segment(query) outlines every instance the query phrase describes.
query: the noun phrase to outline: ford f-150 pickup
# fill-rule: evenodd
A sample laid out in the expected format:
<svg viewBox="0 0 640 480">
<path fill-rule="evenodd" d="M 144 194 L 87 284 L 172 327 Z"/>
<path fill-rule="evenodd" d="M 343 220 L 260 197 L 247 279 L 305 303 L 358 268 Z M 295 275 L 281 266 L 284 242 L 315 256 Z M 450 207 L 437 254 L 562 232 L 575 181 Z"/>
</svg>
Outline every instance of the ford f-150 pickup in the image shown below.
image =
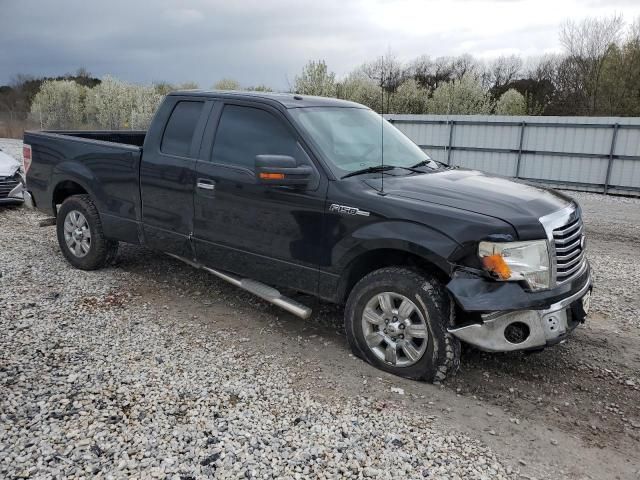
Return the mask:
<svg viewBox="0 0 640 480">
<path fill-rule="evenodd" d="M 461 340 L 487 351 L 537 350 L 562 341 L 587 315 L 592 285 L 579 204 L 563 194 L 503 178 L 438 163 L 372 110 L 343 100 L 285 94 L 233 92 L 181 91 L 166 96 L 147 131 L 31 131 L 24 134 L 24 159 L 30 203 L 56 219 L 58 241 L 64 257 L 76 268 L 93 270 L 113 262 L 120 242 L 138 244 L 163 252 L 224 279 L 306 319 L 312 310 L 293 298 L 289 291 L 303 292 L 344 306 L 344 326 L 353 353 L 379 368 L 405 377 L 437 382 L 458 368 Z"/>
</svg>

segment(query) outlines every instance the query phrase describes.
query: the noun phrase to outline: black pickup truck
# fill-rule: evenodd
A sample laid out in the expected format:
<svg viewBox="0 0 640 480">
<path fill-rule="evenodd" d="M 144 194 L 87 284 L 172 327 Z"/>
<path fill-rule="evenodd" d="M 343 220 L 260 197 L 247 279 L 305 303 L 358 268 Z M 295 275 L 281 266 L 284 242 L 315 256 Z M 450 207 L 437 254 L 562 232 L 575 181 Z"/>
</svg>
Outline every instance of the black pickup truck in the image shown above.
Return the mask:
<svg viewBox="0 0 640 480">
<path fill-rule="evenodd" d="M 64 131 L 25 132 L 24 153 L 30 203 L 57 219 L 57 235 L 62 252 L 71 265 L 86 270 L 101 268 L 115 259 L 119 241 L 144 245 L 207 271 L 306 319 L 312 310 L 277 290 L 303 292 L 345 306 L 345 330 L 354 353 L 377 367 L 402 376 L 436 382 L 458 369 L 461 340 L 487 351 L 536 350 L 563 340 L 586 317 L 592 285 L 579 205 L 562 194 L 474 171 L 450 167 L 436 162 L 390 124 L 365 106 L 339 100 L 286 94 L 184 91 L 167 95 L 147 132 L 111 131 L 106 132 Z"/>
</svg>

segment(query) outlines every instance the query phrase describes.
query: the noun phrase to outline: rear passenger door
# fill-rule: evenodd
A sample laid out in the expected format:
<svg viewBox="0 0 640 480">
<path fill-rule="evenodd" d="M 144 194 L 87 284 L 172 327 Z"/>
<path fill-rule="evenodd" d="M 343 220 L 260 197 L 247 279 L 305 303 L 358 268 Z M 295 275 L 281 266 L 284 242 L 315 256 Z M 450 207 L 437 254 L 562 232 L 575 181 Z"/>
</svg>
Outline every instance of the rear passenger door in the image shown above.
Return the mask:
<svg viewBox="0 0 640 480">
<path fill-rule="evenodd" d="M 226 101 L 224 105 L 217 105 L 212 118 L 212 131 L 208 126 L 206 136 L 216 131 L 209 157 L 198 162 L 194 218 L 194 241 L 198 260 L 211 267 L 221 269 L 277 286 L 284 286 L 311 293 L 317 292 L 318 272 L 318 255 L 321 236 L 327 181 L 305 151 L 298 135 L 280 111 L 267 106 Z M 257 183 L 254 170 L 255 155 L 290 155 L 313 168 L 314 177 L 307 188 L 265 186 Z"/>
<path fill-rule="evenodd" d="M 183 97 L 168 96 L 153 123 L 165 126 L 149 132 L 152 138 L 146 138 L 141 165 L 140 180 L 142 207 L 142 220 L 146 245 L 152 248 L 172 253 L 189 258 L 194 258 L 190 242 L 190 236 L 193 231 L 193 196 L 195 185 L 196 162 L 199 154 L 203 131 L 211 110 L 213 102 L 187 96 Z"/>
</svg>

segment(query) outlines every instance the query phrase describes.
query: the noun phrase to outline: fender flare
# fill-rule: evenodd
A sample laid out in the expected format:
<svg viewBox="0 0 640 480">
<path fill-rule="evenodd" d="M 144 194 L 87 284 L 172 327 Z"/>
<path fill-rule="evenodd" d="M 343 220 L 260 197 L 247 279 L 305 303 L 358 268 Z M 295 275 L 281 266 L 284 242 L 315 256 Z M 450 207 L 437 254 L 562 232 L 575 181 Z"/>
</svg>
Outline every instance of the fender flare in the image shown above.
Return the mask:
<svg viewBox="0 0 640 480">
<path fill-rule="evenodd" d="M 439 273 L 449 277 L 452 271 L 452 266 L 448 259 L 461 245 L 451 237 L 440 231 L 418 223 L 403 221 L 387 221 L 366 225 L 347 236 L 334 246 L 331 256 L 331 264 L 338 277 L 337 281 L 336 298 L 342 298 L 346 292 L 351 270 L 359 258 L 377 251 L 383 253 L 390 250 L 400 252 L 419 257 L 427 263 L 436 267 Z"/>
<path fill-rule="evenodd" d="M 93 172 L 86 166 L 79 162 L 71 161 L 64 161 L 54 167 L 49 185 L 51 190 L 48 193 L 48 197 L 53 202 L 55 192 L 59 185 L 64 182 L 69 181 L 73 182 L 81 186 L 93 200 L 100 213 L 102 206 L 99 199 L 105 197 L 100 195 L 102 188 L 100 183 Z M 54 213 L 56 210 L 56 206 L 54 203 L 52 206 Z"/>
</svg>

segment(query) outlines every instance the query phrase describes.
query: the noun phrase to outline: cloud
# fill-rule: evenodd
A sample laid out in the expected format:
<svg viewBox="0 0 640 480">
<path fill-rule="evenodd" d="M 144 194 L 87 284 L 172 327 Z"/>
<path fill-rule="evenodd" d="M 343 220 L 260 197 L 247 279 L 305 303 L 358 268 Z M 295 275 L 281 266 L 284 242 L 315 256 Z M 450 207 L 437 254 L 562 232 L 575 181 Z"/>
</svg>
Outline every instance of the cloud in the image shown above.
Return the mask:
<svg viewBox="0 0 640 480">
<path fill-rule="evenodd" d="M 187 9 L 181 8 L 177 9 L 165 10 L 164 15 L 169 21 L 179 26 L 183 26 L 192 24 L 200 22 L 205 19 L 205 15 L 201 11 L 194 9 Z"/>
<path fill-rule="evenodd" d="M 558 27 L 566 18 L 601 15 L 608 10 L 595 0 L 400 0 L 334 0 L 312 1 L 288 0 L 237 0 L 232 2 L 215 0 L 112 0 L 105 2 L 78 0 L 21 0 L 3 2 L 0 32 L 0 84 L 8 82 L 14 74 L 55 75 L 85 67 L 95 75 L 111 74 L 127 80 L 140 82 L 165 81 L 179 82 L 193 80 L 207 88 L 222 77 L 234 77 L 245 85 L 266 84 L 285 90 L 308 59 L 324 59 L 338 75 L 343 75 L 356 66 L 390 50 L 406 61 L 423 54 L 434 56 L 467 53 L 488 58 L 502 52 L 534 55 L 558 49 Z M 618 1 L 615 8 L 629 19 L 640 15 L 640 2 L 624 4 L 623 0 Z"/>
</svg>

